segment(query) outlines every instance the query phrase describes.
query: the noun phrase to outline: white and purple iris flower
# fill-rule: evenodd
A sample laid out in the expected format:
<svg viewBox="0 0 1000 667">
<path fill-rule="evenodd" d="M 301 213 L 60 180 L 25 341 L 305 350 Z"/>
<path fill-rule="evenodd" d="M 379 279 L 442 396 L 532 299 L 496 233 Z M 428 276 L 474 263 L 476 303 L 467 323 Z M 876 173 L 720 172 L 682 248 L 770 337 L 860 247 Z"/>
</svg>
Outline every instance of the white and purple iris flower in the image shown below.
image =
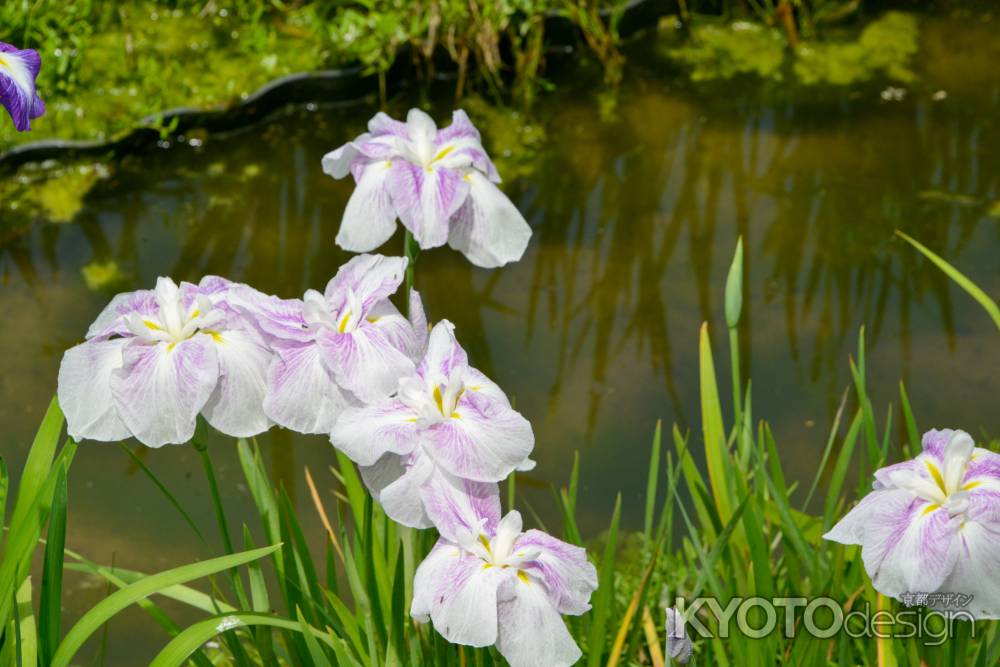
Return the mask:
<svg viewBox="0 0 1000 667">
<path fill-rule="evenodd" d="M 1000 617 L 1000 498 L 1000 455 L 975 446 L 972 438 L 964 431 L 932 430 L 923 436 L 923 452 L 914 459 L 880 469 L 875 474 L 874 490 L 825 535 L 825 539 L 847 544 L 861 544 L 863 562 L 876 590 L 897 599 L 906 594 L 949 593 L 972 595 L 971 603 L 962 609 L 981 620 Z"/>
<path fill-rule="evenodd" d="M 397 393 L 379 402 L 344 409 L 331 431 L 331 442 L 361 466 L 363 478 L 391 518 L 407 526 L 423 528 L 439 523 L 440 514 L 453 503 L 447 499 L 465 495 L 487 500 L 497 495 L 496 484 L 515 470 L 529 470 L 535 463 L 528 458 L 535 442 L 530 423 L 512 408 L 502 390 L 482 373 L 468 365 L 467 356 L 454 337 L 453 325 L 445 320 L 435 325 L 429 336 L 426 353 L 413 372 L 399 379 Z"/>
<path fill-rule="evenodd" d="M 495 646 L 512 667 L 561 667 L 573 665 L 582 655 L 561 618 L 562 614 L 581 615 L 590 609 L 589 598 L 598 585 L 596 569 L 588 560 L 585 549 L 561 541 L 537 530 L 522 532 L 521 515 L 514 510 L 501 519 L 499 500 L 492 503 L 479 503 L 479 519 L 468 527 L 467 517 L 458 515 L 451 522 L 444 518 L 439 525 L 443 536 L 416 570 L 411 615 L 419 622 L 432 621 L 436 630 L 449 642 L 477 647 Z"/>
<path fill-rule="evenodd" d="M 463 110 L 454 111 L 451 125 L 439 130 L 430 116 L 418 109 L 410 109 L 405 124 L 379 112 L 368 124 L 369 131 L 326 155 L 322 162 L 324 172 L 336 179 L 352 174 L 357 185 L 346 207 L 336 243 L 348 251 L 367 252 L 380 246 L 393 235 L 397 216 L 424 250 L 447 244 L 463 253 L 476 266 L 492 268 L 520 259 L 531 235 L 531 229 L 515 206 L 497 187 L 500 177 L 482 145 L 480 135 Z"/>
<path fill-rule="evenodd" d="M 263 296 L 247 288 L 242 305 L 248 317 L 255 320 L 263 336 L 275 354 L 267 374 L 267 391 L 263 406 L 265 413 L 278 424 L 298 432 L 329 434 L 340 412 L 349 405 L 384 399 L 397 390 L 398 379 L 415 371 L 413 358 L 421 355 L 427 339 L 427 327 L 419 295 L 411 291 L 411 322 L 388 299 L 402 283 L 407 259 L 363 254 L 345 263 L 327 285 L 324 293 L 309 289 L 302 299 L 284 299 Z"/>
<path fill-rule="evenodd" d="M 69 434 L 76 439 L 115 441 L 132 436 L 149 447 L 188 442 L 193 435 L 199 413 L 218 431 L 235 437 L 249 437 L 265 431 L 271 424 L 262 409 L 266 372 L 272 355 L 254 327 L 227 301 L 234 284 L 219 277 L 205 277 L 198 285 L 182 282 L 179 287 L 169 278 L 160 277 L 154 290 L 143 290 L 117 295 L 89 328 L 85 342 L 66 351 L 59 370 L 58 399 L 67 420 Z"/>
<path fill-rule="evenodd" d="M 37 51 L 29 49 L 19 49 L 12 45 L 0 41 L 0 102 L 7 110 L 17 130 L 22 131 L 30 130 L 30 121 L 45 114 L 45 105 L 36 92 L 36 81 L 41 65 L 41 59 Z"/>
</svg>

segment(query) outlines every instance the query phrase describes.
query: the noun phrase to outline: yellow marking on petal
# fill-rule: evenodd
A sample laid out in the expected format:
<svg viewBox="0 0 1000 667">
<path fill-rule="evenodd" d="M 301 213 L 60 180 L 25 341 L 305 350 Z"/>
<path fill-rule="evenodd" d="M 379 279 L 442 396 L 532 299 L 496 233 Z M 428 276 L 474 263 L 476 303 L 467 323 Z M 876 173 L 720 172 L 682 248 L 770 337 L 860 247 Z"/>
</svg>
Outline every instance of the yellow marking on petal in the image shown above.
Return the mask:
<svg viewBox="0 0 1000 667">
<path fill-rule="evenodd" d="M 211 336 L 213 340 L 217 343 L 223 343 L 224 341 L 221 334 L 219 332 L 212 330 L 207 330 L 207 329 L 202 332 Z"/>
<path fill-rule="evenodd" d="M 404 421 L 411 423 L 415 423 L 417 422 L 417 418 L 409 418 Z"/>
<path fill-rule="evenodd" d="M 489 563 L 484 563 L 482 567 L 483 570 L 487 570 L 493 567 L 493 565 Z"/>
<path fill-rule="evenodd" d="M 380 318 L 378 317 L 372 316 L 372 317 L 365 318 L 368 322 L 373 324 L 378 322 Z"/>
<path fill-rule="evenodd" d="M 393 166 L 393 162 L 391 160 L 387 160 L 386 162 L 385 160 L 385 167 L 388 169 L 392 167 Z"/>
<path fill-rule="evenodd" d="M 443 398 L 439 387 L 435 386 L 433 393 L 433 397 L 439 411 L 443 415 L 444 413 L 443 402 Z"/>
<path fill-rule="evenodd" d="M 487 553 L 491 553 L 491 549 L 489 541 L 485 535 L 480 535 L 478 539 L 482 545 L 487 549 Z"/>
<path fill-rule="evenodd" d="M 338 331 L 343 334 L 345 331 L 352 313 L 349 310 L 342 318 L 338 326 Z"/>
<path fill-rule="evenodd" d="M 177 343 L 176 341 L 169 343 L 167 348 L 168 352 L 173 350 Z"/>
<path fill-rule="evenodd" d="M 467 182 L 471 182 L 471 174 L 469 173 L 467 173 L 462 176 L 463 180 Z"/>
<path fill-rule="evenodd" d="M 463 388 L 463 392 L 466 388 L 472 391 L 477 391 L 475 392 L 481 391 L 482 387 L 479 385 L 470 385 L 472 386 L 465 387 Z"/>
<path fill-rule="evenodd" d="M 517 573 L 518 578 L 525 584 L 529 584 L 529 580 L 528 576 L 524 571 L 520 570 Z"/>
<path fill-rule="evenodd" d="M 934 463 L 930 461 L 924 461 L 931 475 L 935 482 L 945 495 L 948 495 L 943 477 L 940 471 Z"/>
<path fill-rule="evenodd" d="M 2 67 L 9 70 L 12 69 L 9 64 L 7 60 L 4 57 L 0 56 L 0 67 Z"/>
<path fill-rule="evenodd" d="M 457 419 L 461 419 L 461 415 L 456 411 L 451 413 L 451 418 Z"/>
<path fill-rule="evenodd" d="M 449 145 L 440 150 L 434 157 L 432 161 L 436 161 L 442 159 L 454 150 L 454 145 Z"/>
<path fill-rule="evenodd" d="M 193 312 L 192 312 L 190 316 L 192 319 L 198 317 L 200 314 L 200 310 L 196 307 Z"/>
<path fill-rule="evenodd" d="M 163 329 L 160 326 L 153 322 L 149 320 L 143 320 L 143 324 L 150 330 L 156 330 L 158 331 Z"/>
<path fill-rule="evenodd" d="M 922 513 L 923 515 L 927 515 L 940 508 L 940 505 L 937 503 L 933 503 L 928 505 Z"/>
<path fill-rule="evenodd" d="M 962 487 L 963 490 L 971 490 L 981 485 L 983 483 L 979 481 L 972 481 L 974 482 L 970 482 Z"/>
</svg>

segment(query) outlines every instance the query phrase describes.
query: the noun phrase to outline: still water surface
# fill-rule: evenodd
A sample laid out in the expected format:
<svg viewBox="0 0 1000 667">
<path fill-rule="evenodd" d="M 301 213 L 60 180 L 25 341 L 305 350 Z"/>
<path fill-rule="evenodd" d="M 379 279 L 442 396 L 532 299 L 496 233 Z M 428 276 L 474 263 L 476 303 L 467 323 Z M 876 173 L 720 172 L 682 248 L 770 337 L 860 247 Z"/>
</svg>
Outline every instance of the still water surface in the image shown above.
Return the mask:
<svg viewBox="0 0 1000 667">
<path fill-rule="evenodd" d="M 565 482 L 575 450 L 582 454 L 581 527 L 593 536 L 605 525 L 619 489 L 628 525 L 640 522 L 651 435 L 657 419 L 698 433 L 697 331 L 708 320 L 720 369 L 726 369 L 721 292 L 737 235 L 744 237 L 747 260 L 743 356 L 754 378 L 754 412 L 771 421 L 790 479 L 810 480 L 849 374 L 848 360 L 862 324 L 868 331 L 869 373 L 880 412 L 894 399 L 898 379 L 905 379 L 920 427 L 950 426 L 999 435 L 997 334 L 975 304 L 892 235 L 901 228 L 949 258 L 994 296 L 1000 293 L 1000 219 L 989 213 L 1000 198 L 1000 85 L 995 68 L 1000 52 L 989 26 L 973 16 L 924 19 L 919 77 L 900 100 L 883 100 L 885 83 L 835 91 L 741 85 L 695 89 L 653 56 L 633 59 L 615 117 L 601 119 L 590 82 L 565 83 L 525 116 L 502 115 L 486 131 L 488 149 L 498 157 L 506 190 L 532 225 L 535 233 L 523 261 L 496 271 L 478 270 L 447 248 L 421 254 L 416 277 L 431 319 L 451 318 L 474 364 L 503 386 L 536 429 L 538 469 L 524 478 L 525 495 L 543 519 L 556 519 L 546 487 Z M 185 142 L 113 164 L 70 223 L 38 222 L 0 243 L 0 413 L 2 453 L 17 470 L 51 394 L 62 350 L 78 341 L 112 292 L 87 287 L 83 268 L 113 262 L 122 275 L 115 290 L 151 287 L 159 274 L 192 281 L 213 272 L 289 298 L 323 285 L 349 256 L 332 244 L 352 183 L 325 178 L 319 166 L 322 153 L 359 134 L 375 106 L 327 107 L 298 108 L 236 133 Z M 158 492 L 115 445 L 84 443 L 73 466 L 68 545 L 96 561 L 150 571 L 220 552 L 200 545 Z M 274 473 L 293 492 L 307 527 L 316 527 L 301 471 L 308 465 L 324 488 L 333 488 L 328 441 L 274 430 L 259 439 Z M 210 530 L 212 514 L 197 458 L 185 446 L 140 451 L 145 461 Z M 155 625 L 136 612 L 111 624 L 109 664 L 141 664 L 164 641 Z M 219 438 L 212 446 L 234 523 L 254 521 L 232 443 Z M 74 578 L 70 617 L 105 592 Z M 403 238 L 398 234 L 380 251 L 398 254 Z M 392 109 L 399 115 L 415 100 L 398 99 Z M 433 110 L 444 121 L 449 109 L 444 101 Z"/>
</svg>

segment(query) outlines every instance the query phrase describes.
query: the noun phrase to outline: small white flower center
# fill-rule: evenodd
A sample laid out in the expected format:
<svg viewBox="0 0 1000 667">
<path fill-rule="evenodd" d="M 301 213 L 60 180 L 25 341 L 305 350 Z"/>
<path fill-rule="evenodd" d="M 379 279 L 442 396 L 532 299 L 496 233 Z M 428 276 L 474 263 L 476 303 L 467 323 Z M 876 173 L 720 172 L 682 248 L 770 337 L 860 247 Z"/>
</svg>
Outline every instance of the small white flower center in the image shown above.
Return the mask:
<svg viewBox="0 0 1000 667">
<path fill-rule="evenodd" d="M 514 552 L 514 544 L 519 535 L 508 535 L 501 530 L 491 539 L 481 531 L 476 537 L 470 532 L 464 535 L 459 536 L 459 544 L 462 549 L 480 559 L 483 563 L 483 569 L 498 568 L 506 570 L 512 568 L 517 570 L 518 577 L 527 583 L 527 575 L 523 570 L 525 565 L 537 559 L 540 553 L 537 549 L 520 549 Z"/>
<path fill-rule="evenodd" d="M 180 291 L 175 283 L 168 278 L 161 278 L 158 282 L 155 293 L 158 312 L 145 316 L 133 312 L 126 320 L 126 325 L 134 335 L 149 342 L 167 342 L 171 347 L 200 333 L 208 334 L 217 341 L 221 340 L 221 333 L 213 328 L 221 323 L 225 315 L 220 309 L 215 308 L 209 297 L 199 294 L 189 307 L 184 306 Z"/>
<path fill-rule="evenodd" d="M 974 445 L 968 434 L 960 433 L 955 435 L 945 448 L 941 466 L 933 457 L 923 456 L 918 459 L 925 468 L 927 477 L 915 471 L 897 472 L 891 476 L 892 483 L 898 487 L 909 490 L 918 497 L 928 502 L 923 514 L 928 514 L 940 508 L 944 508 L 953 516 L 962 514 L 968 509 L 968 496 L 970 491 L 980 485 L 977 481 L 966 482 L 968 467 L 974 453 Z"/>
<path fill-rule="evenodd" d="M 422 381 L 414 377 L 401 382 L 398 396 L 401 401 L 417 413 L 419 421 L 429 425 L 451 419 L 460 419 L 461 415 L 458 409 L 458 404 L 466 390 L 461 369 L 454 369 L 448 378 L 441 382 L 432 380 Z"/>
<path fill-rule="evenodd" d="M 314 330 L 324 328 L 337 333 L 350 333 L 357 329 L 363 319 L 364 312 L 360 301 L 353 291 L 349 291 L 344 303 L 337 310 L 332 310 L 324 296 L 314 290 L 309 290 L 304 297 L 303 317 L 307 325 Z"/>
</svg>

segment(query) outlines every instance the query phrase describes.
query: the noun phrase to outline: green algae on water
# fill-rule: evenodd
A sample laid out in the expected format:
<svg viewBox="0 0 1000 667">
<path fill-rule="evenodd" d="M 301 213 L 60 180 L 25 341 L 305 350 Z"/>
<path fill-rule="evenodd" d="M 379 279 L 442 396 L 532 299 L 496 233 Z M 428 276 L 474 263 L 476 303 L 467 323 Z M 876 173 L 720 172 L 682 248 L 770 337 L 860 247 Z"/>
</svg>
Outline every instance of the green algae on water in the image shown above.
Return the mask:
<svg viewBox="0 0 1000 667">
<path fill-rule="evenodd" d="M 794 70 L 798 80 L 805 85 L 827 84 L 834 85 L 850 85 L 870 80 L 880 74 L 893 80 L 907 83 L 916 77 L 910 68 L 910 61 L 917 51 L 918 25 L 915 16 L 901 12 L 890 11 L 866 27 L 855 41 L 806 42 L 800 45 L 795 54 Z"/>
<path fill-rule="evenodd" d="M 785 51 L 785 38 L 778 29 L 747 21 L 736 21 L 728 24 L 710 23 L 695 25 L 691 30 L 691 35 L 687 43 L 667 51 L 669 57 L 689 68 L 689 77 L 694 81 L 705 81 L 730 79 L 742 75 L 752 75 L 762 79 L 781 80 Z"/>
<path fill-rule="evenodd" d="M 690 37 L 684 43 L 666 48 L 666 56 L 687 68 L 689 78 L 694 82 L 726 80 L 741 76 L 749 76 L 771 81 L 782 81 L 790 72 L 798 83 L 810 86 L 824 85 L 847 86 L 871 80 L 878 76 L 905 83 L 914 79 L 910 63 L 918 48 L 918 21 L 912 14 L 890 10 L 870 23 L 855 37 L 830 36 L 821 40 L 802 41 L 793 51 L 788 46 L 784 33 L 777 28 L 746 21 L 695 24 L 690 31 Z"/>
<path fill-rule="evenodd" d="M 118 263 L 114 259 L 102 262 L 95 260 L 81 267 L 81 274 L 88 289 L 98 292 L 105 291 L 114 291 L 119 287 L 127 283 L 129 276 L 123 271 Z"/>
</svg>

